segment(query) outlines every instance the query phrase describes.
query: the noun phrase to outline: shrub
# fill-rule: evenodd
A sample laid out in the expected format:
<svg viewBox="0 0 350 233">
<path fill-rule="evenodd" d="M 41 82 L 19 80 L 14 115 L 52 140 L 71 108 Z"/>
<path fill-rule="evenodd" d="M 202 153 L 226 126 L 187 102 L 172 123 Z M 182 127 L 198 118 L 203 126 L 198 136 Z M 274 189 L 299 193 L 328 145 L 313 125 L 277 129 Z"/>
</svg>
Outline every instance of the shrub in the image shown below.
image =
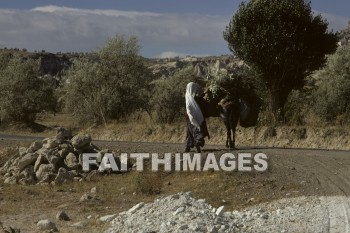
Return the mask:
<svg viewBox="0 0 350 233">
<path fill-rule="evenodd" d="M 313 110 L 324 120 L 329 121 L 335 121 L 337 117 L 346 115 L 350 116 L 350 44 L 345 47 L 338 48 L 337 52 L 329 57 L 327 64 L 324 68 L 316 73 L 315 76 L 318 81 L 318 87 L 314 93 L 314 105 Z"/>
<path fill-rule="evenodd" d="M 139 55 L 139 47 L 136 37 L 131 37 L 127 39 L 124 36 L 118 35 L 107 40 L 106 45 L 98 50 L 95 59 L 81 58 L 75 61 L 72 68 L 66 73 L 67 83 L 65 90 L 66 92 L 65 99 L 67 110 L 75 114 L 82 123 L 105 123 L 111 119 L 127 118 L 133 112 L 138 109 L 147 107 L 148 99 L 148 93 L 149 84 L 153 77 L 151 73 L 144 64 L 142 59 Z"/>
<path fill-rule="evenodd" d="M 11 57 L 5 57 L 1 57 L 0 61 L 6 61 L 6 64 L 2 63 L 0 73 L 0 122 L 3 123 L 18 121 L 19 122 L 31 123 L 35 121 L 37 114 L 45 110 L 50 111 L 54 111 L 56 104 L 56 100 L 54 94 L 54 90 L 49 81 L 46 79 L 39 77 L 39 66 L 37 62 L 31 59 L 22 59 L 18 57 L 9 58 Z"/>
</svg>

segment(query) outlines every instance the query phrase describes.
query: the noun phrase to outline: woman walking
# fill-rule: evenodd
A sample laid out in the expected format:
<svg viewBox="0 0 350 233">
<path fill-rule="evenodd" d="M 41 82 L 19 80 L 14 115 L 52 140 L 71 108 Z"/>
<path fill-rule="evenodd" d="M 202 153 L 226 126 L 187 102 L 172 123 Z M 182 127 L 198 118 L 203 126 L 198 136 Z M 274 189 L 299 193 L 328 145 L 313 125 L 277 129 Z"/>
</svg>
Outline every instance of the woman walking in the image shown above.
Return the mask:
<svg viewBox="0 0 350 233">
<path fill-rule="evenodd" d="M 201 109 L 197 102 L 201 100 L 201 97 L 198 96 L 199 86 L 195 82 L 191 82 L 187 84 L 185 97 L 186 101 L 186 113 L 187 130 L 186 141 L 185 152 L 189 152 L 191 148 L 196 147 L 197 152 L 201 152 L 201 147 L 203 147 L 205 143 L 204 137 L 209 136 L 207 127 L 206 122 Z"/>
</svg>

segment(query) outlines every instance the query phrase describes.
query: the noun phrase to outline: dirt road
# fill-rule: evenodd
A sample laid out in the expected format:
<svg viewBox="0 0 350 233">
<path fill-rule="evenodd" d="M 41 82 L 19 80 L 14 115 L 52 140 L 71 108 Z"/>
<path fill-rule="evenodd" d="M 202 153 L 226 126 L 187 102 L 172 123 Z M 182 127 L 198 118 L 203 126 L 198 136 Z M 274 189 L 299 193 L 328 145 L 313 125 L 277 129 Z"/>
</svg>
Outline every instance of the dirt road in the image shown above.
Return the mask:
<svg viewBox="0 0 350 233">
<path fill-rule="evenodd" d="M 242 210 L 246 208 L 251 208 L 259 204 L 269 203 L 286 198 L 296 198 L 302 196 L 320 197 L 320 204 L 325 197 L 340 196 L 327 202 L 327 216 L 328 228 L 323 232 L 349 232 L 350 208 L 348 195 L 350 195 L 350 151 L 336 151 L 320 150 L 247 147 L 243 148 L 238 146 L 238 150 L 231 151 L 220 145 L 206 145 L 202 154 L 213 153 L 220 155 L 226 152 L 237 154 L 241 152 L 249 152 L 253 154 L 263 151 L 268 157 L 269 170 L 262 173 L 242 172 L 202 174 L 194 173 L 179 174 L 175 173 L 167 174 L 162 177 L 163 183 L 168 183 L 163 187 L 161 195 L 166 195 L 182 191 L 192 191 L 198 198 L 204 198 L 214 206 L 225 205 L 228 210 Z M 76 184 L 53 188 L 42 188 L 4 185 L 1 180 L 0 185 L 0 221 L 6 225 L 10 225 L 21 228 L 22 232 L 35 232 L 35 222 L 43 215 L 54 219 L 58 205 L 67 204 L 69 212 L 74 216 L 74 222 L 86 220 L 86 215 L 101 216 L 121 211 L 129 208 L 140 201 L 151 201 L 157 197 L 140 194 L 132 195 L 134 190 L 127 185 L 112 188 L 107 183 L 112 181 L 117 182 L 127 178 L 119 176 L 110 176 L 101 181 L 82 184 Z M 122 152 L 143 152 L 150 153 L 183 152 L 183 144 L 165 143 L 118 142 L 97 141 L 93 143 L 102 148 L 109 148 Z M 101 193 L 101 199 L 106 201 L 108 208 L 104 206 L 100 208 L 90 205 L 76 204 L 79 197 L 93 186 L 97 186 Z M 27 138 L 5 137 L 0 134 L 0 148 L 17 145 L 34 138 Z M 56 223 L 62 232 L 78 232 L 65 223 Z M 93 228 L 89 230 L 83 228 L 81 232 L 97 231 L 95 225 L 90 224 Z M 113 197 L 109 192 L 118 192 Z M 29 199 L 31 204 L 26 209 Z"/>
</svg>

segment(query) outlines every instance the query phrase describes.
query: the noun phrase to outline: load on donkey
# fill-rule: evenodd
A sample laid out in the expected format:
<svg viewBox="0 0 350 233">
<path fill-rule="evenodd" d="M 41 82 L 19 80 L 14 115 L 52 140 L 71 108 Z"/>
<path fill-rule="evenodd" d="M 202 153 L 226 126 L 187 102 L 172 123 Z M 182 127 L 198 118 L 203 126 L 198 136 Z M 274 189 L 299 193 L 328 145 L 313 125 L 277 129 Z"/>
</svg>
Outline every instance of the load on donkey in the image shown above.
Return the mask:
<svg viewBox="0 0 350 233">
<path fill-rule="evenodd" d="M 247 70 L 239 67 L 229 71 L 220 73 L 214 77 L 208 77 L 202 98 L 199 99 L 198 104 L 202 110 L 204 118 L 213 117 L 221 117 L 223 120 L 227 130 L 226 147 L 233 149 L 235 148 L 235 134 L 238 121 L 241 126 L 245 128 L 255 126 L 258 120 L 260 110 L 262 105 L 262 101 L 257 92 L 257 87 L 251 81 L 251 79 L 247 78 Z"/>
</svg>

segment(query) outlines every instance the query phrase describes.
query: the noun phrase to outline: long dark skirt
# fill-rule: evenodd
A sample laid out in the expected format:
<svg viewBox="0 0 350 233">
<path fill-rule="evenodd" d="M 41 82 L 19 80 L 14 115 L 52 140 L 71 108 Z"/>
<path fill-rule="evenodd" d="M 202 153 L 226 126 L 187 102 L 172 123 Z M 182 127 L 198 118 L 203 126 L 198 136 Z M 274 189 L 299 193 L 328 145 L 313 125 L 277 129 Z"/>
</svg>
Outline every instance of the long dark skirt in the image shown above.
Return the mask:
<svg viewBox="0 0 350 233">
<path fill-rule="evenodd" d="M 185 151 L 188 152 L 189 152 L 191 148 L 196 147 L 197 151 L 197 152 L 201 152 L 201 147 L 204 147 L 205 143 L 205 136 L 207 136 L 209 137 L 207 126 L 205 121 L 201 124 L 200 129 L 199 129 L 193 125 L 191 123 L 188 117 L 186 119 L 187 123 L 187 127 L 186 142 Z"/>
</svg>

